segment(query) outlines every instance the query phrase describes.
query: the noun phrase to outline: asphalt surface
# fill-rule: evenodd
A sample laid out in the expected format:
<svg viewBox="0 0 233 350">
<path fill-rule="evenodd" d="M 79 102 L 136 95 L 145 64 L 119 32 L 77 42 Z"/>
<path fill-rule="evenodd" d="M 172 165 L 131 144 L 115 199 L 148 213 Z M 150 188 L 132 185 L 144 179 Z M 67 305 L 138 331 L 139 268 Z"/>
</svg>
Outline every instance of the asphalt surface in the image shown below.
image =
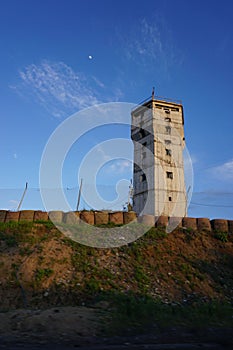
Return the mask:
<svg viewBox="0 0 233 350">
<path fill-rule="evenodd" d="M 0 335 L 0 350 L 6 349 L 13 350 L 19 350 L 24 349 L 29 350 L 76 350 L 74 349 L 84 350 L 155 350 L 159 349 L 164 350 L 201 350 L 214 350 L 233 349 L 233 332 L 231 328 L 207 328 L 201 331 L 196 329 L 176 328 L 169 328 L 159 332 L 151 332 L 147 334 L 138 334 L 126 336 L 121 335 L 108 337 L 102 336 L 76 336 L 72 338 L 64 334 L 60 338 L 58 333 L 56 338 L 50 338 L 44 334 L 37 333 L 30 337 L 25 333 L 19 333 L 16 335 Z"/>
<path fill-rule="evenodd" d="M 46 350 L 64 350 L 68 349 L 69 350 L 73 349 L 86 350 L 147 350 L 179 350 L 177 349 L 184 350 L 198 350 L 202 349 L 204 350 L 231 349 L 231 346 L 227 347 L 223 345 L 211 343 L 186 343 L 180 344 L 182 343 L 172 344 L 147 344 L 149 343 L 141 344 L 119 344 L 109 345 L 102 344 L 95 345 L 91 344 L 83 346 L 79 346 L 78 344 L 27 344 L 1 344 L 0 349 L 4 349 L 17 350 L 24 349 L 37 350 L 41 349 Z"/>
</svg>

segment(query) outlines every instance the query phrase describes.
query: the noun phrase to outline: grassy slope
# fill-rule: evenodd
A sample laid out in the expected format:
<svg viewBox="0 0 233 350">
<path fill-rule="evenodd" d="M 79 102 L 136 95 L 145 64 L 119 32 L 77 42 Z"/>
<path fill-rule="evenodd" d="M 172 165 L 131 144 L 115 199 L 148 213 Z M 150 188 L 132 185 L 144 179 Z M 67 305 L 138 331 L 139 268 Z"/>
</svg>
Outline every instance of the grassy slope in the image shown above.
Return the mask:
<svg viewBox="0 0 233 350">
<path fill-rule="evenodd" d="M 193 232 L 186 230 L 179 229 L 168 235 L 161 229 L 152 229 L 134 243 L 114 249 L 97 249 L 81 245 L 69 239 L 62 234 L 50 223 L 12 223 L 0 224 L 0 310 L 5 310 L 16 307 L 36 307 L 45 308 L 54 305 L 79 305 L 83 303 L 92 305 L 103 300 L 114 309 L 117 305 L 117 320 L 134 319 L 148 320 L 156 316 L 160 323 L 169 319 L 178 317 L 181 321 L 185 318 L 191 325 L 196 319 L 199 324 L 201 319 L 206 323 L 206 315 L 213 321 L 232 323 L 232 313 L 231 306 L 233 293 L 233 281 L 232 277 L 233 263 L 233 237 L 222 233 Z M 175 313 L 178 307 L 180 312 Z"/>
</svg>

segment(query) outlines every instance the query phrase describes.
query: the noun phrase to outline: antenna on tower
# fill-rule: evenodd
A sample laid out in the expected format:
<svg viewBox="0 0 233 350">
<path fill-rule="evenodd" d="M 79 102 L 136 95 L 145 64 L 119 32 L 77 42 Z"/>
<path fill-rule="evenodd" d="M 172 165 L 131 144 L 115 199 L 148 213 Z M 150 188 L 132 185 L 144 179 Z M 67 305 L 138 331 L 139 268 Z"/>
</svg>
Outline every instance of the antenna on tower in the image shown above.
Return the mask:
<svg viewBox="0 0 233 350">
<path fill-rule="evenodd" d="M 132 183 L 132 179 L 131 178 L 130 183 L 128 195 L 128 200 L 127 207 L 128 211 L 131 211 L 132 210 L 133 194 L 134 192 Z"/>
<path fill-rule="evenodd" d="M 154 99 L 155 93 L 155 87 L 153 87 L 152 90 L 152 101 Z"/>
</svg>

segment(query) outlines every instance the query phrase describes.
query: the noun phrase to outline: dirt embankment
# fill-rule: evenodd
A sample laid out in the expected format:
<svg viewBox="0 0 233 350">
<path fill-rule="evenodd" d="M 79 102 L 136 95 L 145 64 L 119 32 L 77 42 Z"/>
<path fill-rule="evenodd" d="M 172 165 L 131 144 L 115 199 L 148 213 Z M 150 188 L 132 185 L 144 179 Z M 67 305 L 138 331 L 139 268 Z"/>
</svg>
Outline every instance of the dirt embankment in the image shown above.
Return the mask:
<svg viewBox="0 0 233 350">
<path fill-rule="evenodd" d="M 38 223 L 23 222 L 1 224 L 0 231 L 0 336 L 9 337 L 21 337 L 24 333 L 24 339 L 32 339 L 43 342 L 49 337 L 54 340 L 76 337 L 94 337 L 98 334 L 104 334 L 108 323 L 119 329 L 124 325 L 124 330 L 141 325 L 145 320 L 155 327 L 162 324 L 168 325 L 167 320 L 180 324 L 184 324 L 182 316 L 191 326 L 195 318 L 198 323 L 201 318 L 206 322 L 206 315 L 200 314 L 200 303 L 207 306 L 208 317 L 216 323 L 221 313 L 226 312 L 226 318 L 232 319 L 232 313 L 228 307 L 223 311 L 213 303 L 209 307 L 208 302 L 217 301 L 221 305 L 230 305 L 233 300 L 233 235 L 220 232 L 199 232 L 180 228 L 168 235 L 162 228 L 153 228 L 137 241 L 119 248 L 105 249 L 91 248 L 72 241 L 61 233 L 50 222 Z M 169 310 L 162 305 L 172 306 Z M 229 325 L 228 320 L 225 326 Z"/>
<path fill-rule="evenodd" d="M 111 291 L 124 293 L 129 291 L 140 294 L 148 294 L 154 298 L 159 298 L 165 301 L 185 302 L 190 300 L 213 299 L 232 300 L 233 293 L 233 235 L 221 233 L 197 232 L 179 229 L 167 235 L 162 229 L 152 229 L 138 240 L 130 244 L 119 248 L 105 249 L 92 248 L 77 243 L 69 239 L 61 233 L 50 223 L 43 224 L 33 223 L 3 224 L 0 231 L 0 309 L 4 310 L 15 307 L 36 306 L 44 307 L 48 306 L 82 304 L 89 295 Z"/>
</svg>

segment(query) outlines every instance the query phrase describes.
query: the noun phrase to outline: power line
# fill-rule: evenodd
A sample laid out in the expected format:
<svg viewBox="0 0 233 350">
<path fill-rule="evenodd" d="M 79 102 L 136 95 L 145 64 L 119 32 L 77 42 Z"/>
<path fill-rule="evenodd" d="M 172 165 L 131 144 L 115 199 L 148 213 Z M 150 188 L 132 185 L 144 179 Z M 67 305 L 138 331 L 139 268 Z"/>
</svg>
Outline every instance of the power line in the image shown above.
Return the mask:
<svg viewBox="0 0 233 350">
<path fill-rule="evenodd" d="M 224 205 L 220 204 L 222 205 L 214 204 L 204 204 L 200 203 L 190 202 L 190 204 L 199 206 L 212 207 L 218 207 L 229 208 L 233 208 L 233 204 L 232 206 L 230 205 Z"/>
</svg>

